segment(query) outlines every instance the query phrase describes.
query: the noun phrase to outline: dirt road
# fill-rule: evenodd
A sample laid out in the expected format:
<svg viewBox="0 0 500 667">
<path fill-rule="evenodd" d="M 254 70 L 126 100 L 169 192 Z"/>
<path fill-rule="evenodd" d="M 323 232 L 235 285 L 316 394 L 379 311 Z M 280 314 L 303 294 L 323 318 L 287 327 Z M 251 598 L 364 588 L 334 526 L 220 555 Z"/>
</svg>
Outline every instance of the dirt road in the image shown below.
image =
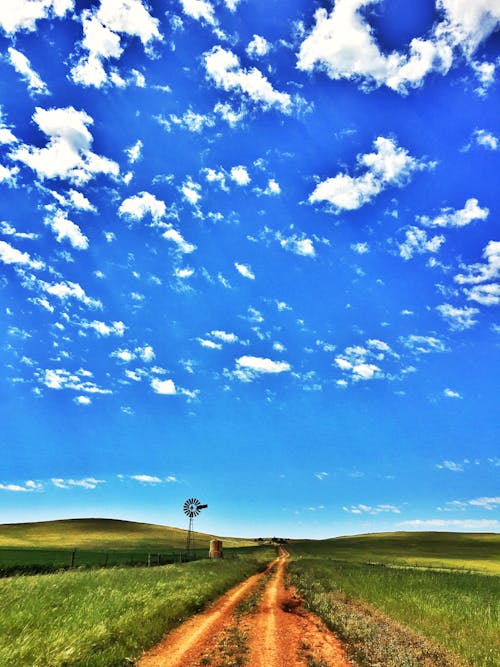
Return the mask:
<svg viewBox="0 0 500 667">
<path fill-rule="evenodd" d="M 351 667 L 338 640 L 317 617 L 304 609 L 301 601 L 294 590 L 285 588 L 284 579 L 288 555 L 283 549 L 281 554 L 263 573 L 255 575 L 231 590 L 203 612 L 193 617 L 165 637 L 163 641 L 148 652 L 136 663 L 138 667 L 200 667 L 204 665 L 214 667 L 302 667 L 312 664 L 320 664 L 325 667 Z"/>
</svg>

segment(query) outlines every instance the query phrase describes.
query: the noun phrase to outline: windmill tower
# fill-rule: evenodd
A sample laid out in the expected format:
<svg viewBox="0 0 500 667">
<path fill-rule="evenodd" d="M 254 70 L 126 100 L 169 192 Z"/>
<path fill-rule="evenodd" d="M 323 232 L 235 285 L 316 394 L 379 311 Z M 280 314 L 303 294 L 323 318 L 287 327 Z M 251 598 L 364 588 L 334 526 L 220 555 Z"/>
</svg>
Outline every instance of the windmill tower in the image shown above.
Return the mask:
<svg viewBox="0 0 500 667">
<path fill-rule="evenodd" d="M 183 506 L 184 513 L 189 517 L 189 526 L 187 535 L 187 539 L 186 548 L 188 552 L 191 550 L 193 542 L 193 526 L 194 518 L 199 515 L 201 510 L 206 508 L 209 506 L 206 504 L 201 504 L 199 500 L 195 498 L 191 498 L 186 500 Z"/>
</svg>

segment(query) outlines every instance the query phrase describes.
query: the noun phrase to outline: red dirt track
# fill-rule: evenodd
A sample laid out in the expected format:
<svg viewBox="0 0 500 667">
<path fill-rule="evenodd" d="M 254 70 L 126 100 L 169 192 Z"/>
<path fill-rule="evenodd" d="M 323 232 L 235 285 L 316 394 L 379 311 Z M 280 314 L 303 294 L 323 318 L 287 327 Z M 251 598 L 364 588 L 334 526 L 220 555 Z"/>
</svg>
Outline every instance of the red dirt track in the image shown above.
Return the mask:
<svg viewBox="0 0 500 667">
<path fill-rule="evenodd" d="M 314 660 L 331 667 L 347 667 L 351 666 L 339 641 L 316 616 L 304 609 L 301 601 L 293 590 L 285 588 L 284 579 L 288 554 L 282 549 L 280 555 L 263 573 L 252 576 L 221 597 L 205 611 L 194 616 L 165 637 L 160 643 L 142 656 L 137 663 L 137 667 L 196 667 L 200 665 L 215 665 L 244 664 L 248 667 L 303 667 Z M 217 653 L 224 640 L 235 627 L 241 628 L 245 637 L 245 644 L 238 663 L 222 658 Z M 255 591 L 267 574 L 269 579 L 256 610 L 238 622 L 233 614 L 239 602 L 246 599 Z"/>
</svg>

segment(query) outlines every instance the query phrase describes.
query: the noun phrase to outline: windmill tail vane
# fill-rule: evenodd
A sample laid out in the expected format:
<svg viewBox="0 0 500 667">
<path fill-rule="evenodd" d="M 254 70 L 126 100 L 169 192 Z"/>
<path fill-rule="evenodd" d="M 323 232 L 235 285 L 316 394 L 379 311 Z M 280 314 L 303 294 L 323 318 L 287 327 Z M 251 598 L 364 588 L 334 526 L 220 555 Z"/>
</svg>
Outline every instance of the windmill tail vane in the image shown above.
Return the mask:
<svg viewBox="0 0 500 667">
<path fill-rule="evenodd" d="M 191 550 L 193 543 L 193 526 L 194 518 L 200 514 L 201 510 L 206 508 L 209 506 L 206 504 L 201 504 L 197 498 L 191 498 L 186 500 L 183 506 L 183 510 L 185 514 L 189 517 L 189 526 L 187 536 L 187 541 L 186 548 L 188 552 Z"/>
</svg>

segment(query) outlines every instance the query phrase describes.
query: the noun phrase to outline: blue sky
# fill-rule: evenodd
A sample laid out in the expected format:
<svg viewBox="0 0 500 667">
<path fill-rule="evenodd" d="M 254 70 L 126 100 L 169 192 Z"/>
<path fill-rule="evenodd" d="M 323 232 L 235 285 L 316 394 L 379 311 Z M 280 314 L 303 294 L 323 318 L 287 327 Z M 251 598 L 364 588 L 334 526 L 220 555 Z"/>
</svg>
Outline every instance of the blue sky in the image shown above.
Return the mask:
<svg viewBox="0 0 500 667">
<path fill-rule="evenodd" d="M 498 497 L 500 238 L 498 227 L 500 11 L 496 0 L 366 1 L 137 0 L 4 0 L 0 7 L 0 224 L 1 410 L 0 519 L 4 522 L 101 515 L 183 526 L 182 502 L 195 495 L 210 506 L 197 520 L 197 529 L 223 534 L 321 537 L 381 530 L 450 530 L 495 531 L 500 527 Z"/>
</svg>

